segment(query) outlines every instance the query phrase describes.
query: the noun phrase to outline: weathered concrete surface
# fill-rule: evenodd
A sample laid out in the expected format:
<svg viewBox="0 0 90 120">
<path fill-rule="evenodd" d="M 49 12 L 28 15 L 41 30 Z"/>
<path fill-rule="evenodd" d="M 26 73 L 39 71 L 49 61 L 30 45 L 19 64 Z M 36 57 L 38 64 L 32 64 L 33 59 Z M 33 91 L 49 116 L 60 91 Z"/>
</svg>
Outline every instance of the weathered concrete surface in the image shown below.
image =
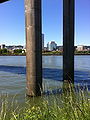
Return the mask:
<svg viewBox="0 0 90 120">
<path fill-rule="evenodd" d="M 42 83 L 42 34 L 41 17 L 41 0 L 25 0 L 25 7 L 26 23 L 26 51 L 27 49 L 26 58 L 27 74 L 26 79 L 27 77 L 27 95 L 30 96 L 37 96 L 41 95 Z"/>
<path fill-rule="evenodd" d="M 63 80 L 68 80 L 68 82 L 74 83 L 74 2 L 76 1 L 72 0 L 63 0 L 63 52 L 64 50 L 63 57 Z"/>
<path fill-rule="evenodd" d="M 10 0 L 0 0 L 0 3 L 2 3 Z"/>
</svg>

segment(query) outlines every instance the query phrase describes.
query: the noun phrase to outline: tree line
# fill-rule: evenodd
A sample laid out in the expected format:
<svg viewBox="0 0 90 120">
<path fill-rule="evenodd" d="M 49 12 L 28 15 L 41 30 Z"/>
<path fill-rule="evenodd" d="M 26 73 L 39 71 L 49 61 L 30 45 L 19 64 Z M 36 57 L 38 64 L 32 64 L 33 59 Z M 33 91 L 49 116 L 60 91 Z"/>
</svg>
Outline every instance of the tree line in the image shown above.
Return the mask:
<svg viewBox="0 0 90 120">
<path fill-rule="evenodd" d="M 0 55 L 26 55 L 25 51 L 21 49 L 9 50 L 5 48 L 4 49 L 0 49 Z M 42 51 L 42 54 L 45 55 L 63 55 L 63 51 Z M 75 53 L 74 51 L 75 55 L 90 55 L 90 51 L 75 51 Z"/>
<path fill-rule="evenodd" d="M 21 49 L 9 50 L 5 48 L 4 49 L 0 49 L 0 55 L 25 55 L 25 51 Z"/>
</svg>

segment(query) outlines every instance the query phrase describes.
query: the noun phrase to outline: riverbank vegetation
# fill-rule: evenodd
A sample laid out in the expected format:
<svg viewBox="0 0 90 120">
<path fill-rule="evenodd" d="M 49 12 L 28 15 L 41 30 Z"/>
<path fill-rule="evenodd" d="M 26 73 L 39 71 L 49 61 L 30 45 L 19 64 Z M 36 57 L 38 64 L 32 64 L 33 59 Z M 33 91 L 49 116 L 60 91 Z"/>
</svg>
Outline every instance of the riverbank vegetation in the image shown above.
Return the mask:
<svg viewBox="0 0 90 120">
<path fill-rule="evenodd" d="M 17 55 L 25 56 L 26 54 L 24 50 L 20 49 L 16 49 L 12 51 L 13 50 L 7 50 L 5 47 L 4 49 L 0 49 L 0 56 L 19 56 Z M 47 55 L 45 56 L 52 55 L 63 55 L 63 51 L 42 51 L 42 55 Z M 75 55 L 90 55 L 90 51 L 75 51 Z"/>
<path fill-rule="evenodd" d="M 22 55 L 26 55 L 25 51 L 24 51 L 21 49 L 16 49 L 12 51 L 11 49 L 11 51 L 6 49 L 5 47 L 4 49 L 0 49 L 0 56 L 13 56 Z"/>
<path fill-rule="evenodd" d="M 7 97 L 3 99 L 1 97 L 1 101 L 2 101 L 0 106 L 0 120 L 90 120 L 90 105 L 89 92 L 80 90 L 79 92 L 74 91 L 72 92 L 70 91 L 66 93 L 60 94 L 55 95 L 43 96 L 38 99 L 40 99 L 38 103 L 36 100 L 34 102 L 34 98 L 30 98 L 30 100 L 26 101 L 24 106 L 21 107 L 18 103 L 18 102 L 14 100 L 14 102 L 9 102 L 7 99 Z M 33 104 L 31 104 L 31 100 L 33 99 Z"/>
<path fill-rule="evenodd" d="M 45 55 L 63 55 L 63 51 L 43 51 L 42 54 Z M 90 55 L 90 51 L 75 51 L 74 54 L 77 55 Z"/>
</svg>

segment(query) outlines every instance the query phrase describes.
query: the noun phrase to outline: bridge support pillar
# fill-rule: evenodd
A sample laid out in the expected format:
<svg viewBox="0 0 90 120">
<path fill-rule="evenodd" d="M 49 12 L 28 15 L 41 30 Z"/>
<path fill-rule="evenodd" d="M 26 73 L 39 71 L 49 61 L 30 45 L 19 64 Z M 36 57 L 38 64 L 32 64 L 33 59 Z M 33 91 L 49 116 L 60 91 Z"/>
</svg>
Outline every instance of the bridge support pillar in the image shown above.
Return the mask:
<svg viewBox="0 0 90 120">
<path fill-rule="evenodd" d="M 71 83 L 74 83 L 74 2 L 76 1 L 72 0 L 63 0 L 63 80 Z"/>
<path fill-rule="evenodd" d="M 26 25 L 26 68 L 27 66 L 26 72 L 27 86 L 26 90 L 27 88 L 27 95 L 30 96 L 37 96 L 41 95 L 42 85 L 42 33 L 41 16 L 41 0 L 25 0 L 25 9 Z"/>
</svg>

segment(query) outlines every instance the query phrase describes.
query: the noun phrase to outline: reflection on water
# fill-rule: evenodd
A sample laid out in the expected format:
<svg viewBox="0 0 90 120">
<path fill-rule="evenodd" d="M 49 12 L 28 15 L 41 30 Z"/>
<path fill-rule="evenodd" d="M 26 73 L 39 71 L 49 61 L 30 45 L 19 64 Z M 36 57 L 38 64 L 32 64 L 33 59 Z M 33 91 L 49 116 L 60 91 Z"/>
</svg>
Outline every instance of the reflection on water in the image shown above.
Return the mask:
<svg viewBox="0 0 90 120">
<path fill-rule="evenodd" d="M 24 56 L 0 56 L 0 93 L 9 93 L 11 95 L 19 94 L 20 95 L 25 96 L 26 80 L 26 61 Z M 62 56 L 43 56 L 43 85 L 45 89 L 56 88 L 54 87 L 59 88 L 57 87 L 61 86 L 62 80 L 63 71 L 62 70 Z M 78 83 L 83 85 L 84 84 L 88 85 L 88 86 L 90 90 L 90 62 L 86 62 L 90 60 L 90 56 L 75 56 L 75 84 L 79 84 Z"/>
</svg>

